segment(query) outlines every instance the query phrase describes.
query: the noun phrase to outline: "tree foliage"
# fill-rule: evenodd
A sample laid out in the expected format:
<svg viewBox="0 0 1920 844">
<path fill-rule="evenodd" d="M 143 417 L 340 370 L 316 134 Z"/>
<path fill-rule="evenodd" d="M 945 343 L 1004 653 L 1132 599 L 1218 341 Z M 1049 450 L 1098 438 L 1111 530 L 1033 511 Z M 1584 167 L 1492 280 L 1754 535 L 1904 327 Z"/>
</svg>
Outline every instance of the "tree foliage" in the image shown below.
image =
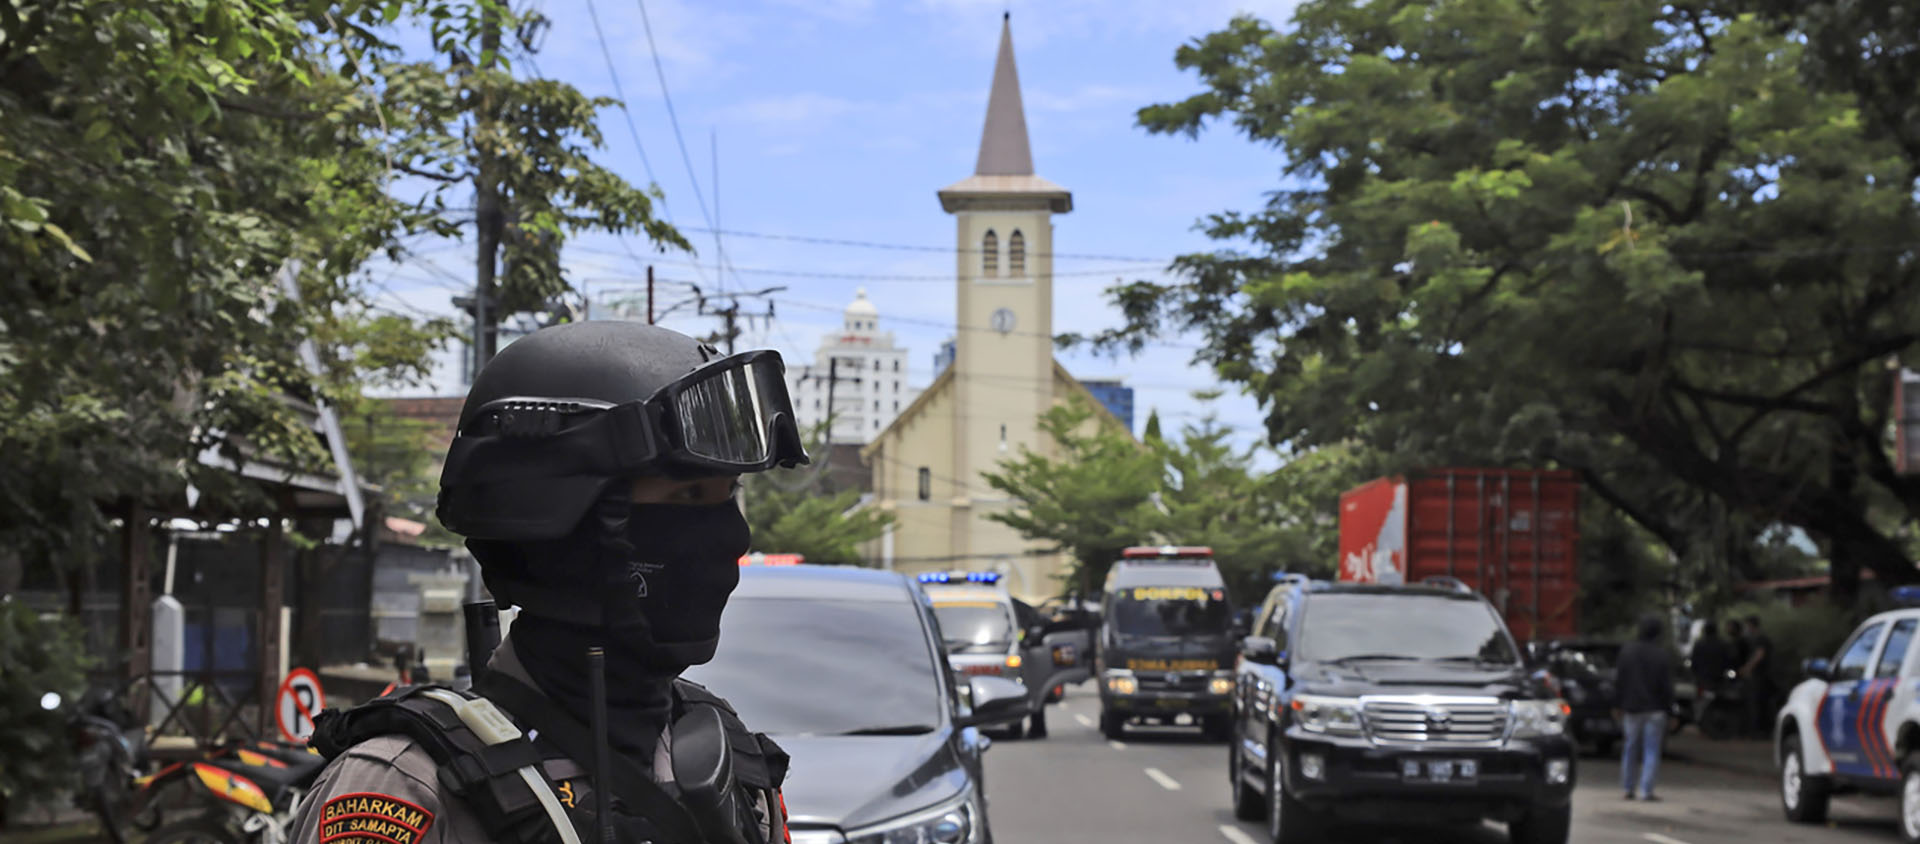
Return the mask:
<svg viewBox="0 0 1920 844">
<path fill-rule="evenodd" d="M 50 711 L 42 707 L 43 696 L 54 692 L 69 706 L 78 700 L 85 686 L 85 670 L 93 661 L 85 649 L 77 620 L 69 618 L 43 619 L 25 604 L 0 597 L 0 803 L 19 801 L 16 805 L 51 797 L 73 784 L 68 779 L 72 758 L 64 732 L 65 708 Z"/>
<path fill-rule="evenodd" d="M 1402 465 L 1466 462 L 1552 463 L 1579 469 L 1589 487 L 1685 558 L 1704 540 L 1686 511 L 1719 510 L 1749 537 L 1778 522 L 1802 527 L 1825 544 L 1844 590 L 1852 564 L 1868 565 L 1887 583 L 1917 579 L 1893 525 L 1920 516 L 1920 481 L 1895 474 L 1886 445 L 1892 360 L 1920 342 L 1920 216 L 1914 204 L 1920 169 L 1920 91 L 1894 74 L 1913 60 L 1895 48 L 1913 42 L 1912 11 L 1849 19 L 1837 3 L 1473 0 L 1305 2 L 1286 31 L 1247 17 L 1179 49 L 1175 62 L 1200 76 L 1200 94 L 1140 110 L 1139 124 L 1153 132 L 1195 135 L 1219 120 L 1280 156 L 1285 178 L 1262 208 L 1213 215 L 1203 224 L 1220 248 L 1176 260 L 1178 282 L 1124 284 L 1112 292 L 1128 323 L 1096 340 L 1135 347 L 1160 330 L 1195 329 L 1209 340 L 1197 358 L 1263 401 L 1270 440 L 1301 451 L 1351 440 Z"/>
<path fill-rule="evenodd" d="M 1014 528 L 1027 538 L 1049 543 L 1049 551 L 1066 553 L 1070 558 L 1067 587 L 1088 595 L 1096 593 L 1110 564 L 1128 546 L 1143 544 L 1148 533 L 1162 466 L 1159 455 L 1139 443 L 1084 397 L 1076 396 L 1041 415 L 1038 428 L 1054 444 L 1051 456 L 1022 447 L 1017 456 L 999 461 L 999 471 L 981 473 L 989 485 L 1015 499 L 1015 509 L 989 514 L 989 518 Z"/>
<path fill-rule="evenodd" d="M 79 563 L 109 525 L 102 503 L 176 500 L 188 482 L 202 490 L 207 512 L 228 512 L 255 491 L 194 459 L 205 449 L 321 469 L 329 460 L 300 408 L 321 398 L 351 409 L 364 382 L 424 377 L 428 350 L 453 332 L 447 320 L 413 320 L 378 308 L 362 266 L 375 255 L 400 258 L 411 235 L 457 235 L 465 223 L 448 191 L 481 176 L 503 196 L 501 308 L 541 306 L 566 287 L 557 261 L 566 233 L 584 228 L 642 232 L 659 243 L 684 247 L 684 239 L 653 216 L 650 196 L 594 163 L 595 114 L 610 103 L 553 81 L 515 78 L 508 54 L 522 47 L 483 48 L 482 23 L 491 15 L 509 32 L 526 23 L 497 0 L 201 0 L 191 3 L 129 3 L 116 0 L 17 0 L 0 4 L 0 417 L 0 542 L 31 559 Z M 436 52 L 410 61 L 389 40 L 401 27 L 429 30 Z M 315 340 L 323 370 L 311 373 L 297 353 L 302 337 Z M 296 295 L 287 294 L 277 274 L 298 266 Z"/>
</svg>

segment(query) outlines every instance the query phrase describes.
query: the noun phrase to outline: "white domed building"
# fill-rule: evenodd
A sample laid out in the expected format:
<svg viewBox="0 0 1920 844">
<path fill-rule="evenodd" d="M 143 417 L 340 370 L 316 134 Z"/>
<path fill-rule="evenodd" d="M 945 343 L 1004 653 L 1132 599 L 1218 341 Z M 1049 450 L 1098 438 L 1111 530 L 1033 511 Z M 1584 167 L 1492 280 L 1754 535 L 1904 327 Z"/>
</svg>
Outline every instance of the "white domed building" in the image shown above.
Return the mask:
<svg viewBox="0 0 1920 844">
<path fill-rule="evenodd" d="M 892 332 L 878 330 L 879 312 L 862 288 L 843 313 L 843 329 L 824 338 L 811 365 L 790 367 L 788 374 L 798 422 L 804 431 L 811 431 L 832 415 L 831 443 L 839 444 L 865 444 L 890 425 L 898 414 L 912 404 L 919 391 L 907 385 L 907 349 L 897 346 Z"/>
</svg>

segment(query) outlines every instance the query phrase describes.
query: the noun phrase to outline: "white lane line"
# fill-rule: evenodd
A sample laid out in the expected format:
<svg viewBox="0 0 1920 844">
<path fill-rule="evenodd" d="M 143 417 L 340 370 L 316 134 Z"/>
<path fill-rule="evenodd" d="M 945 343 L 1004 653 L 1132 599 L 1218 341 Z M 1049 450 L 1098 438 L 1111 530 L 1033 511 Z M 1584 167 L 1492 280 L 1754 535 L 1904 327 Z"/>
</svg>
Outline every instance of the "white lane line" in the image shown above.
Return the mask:
<svg viewBox="0 0 1920 844">
<path fill-rule="evenodd" d="M 1176 791 L 1181 790 L 1182 785 L 1158 769 L 1152 767 L 1144 768 L 1146 775 L 1164 788 L 1170 791 Z"/>
<path fill-rule="evenodd" d="M 1110 747 L 1115 750 L 1123 750 L 1128 746 L 1123 742 L 1116 740 L 1110 740 L 1109 743 Z"/>
<path fill-rule="evenodd" d="M 1237 827 L 1228 825 L 1222 825 L 1218 827 L 1221 834 L 1232 844 L 1258 844 L 1255 839 Z"/>
<path fill-rule="evenodd" d="M 1086 727 L 1091 728 L 1096 726 L 1095 721 L 1086 715 L 1077 713 L 1073 716 L 1077 722 Z"/>
<path fill-rule="evenodd" d="M 1688 844 L 1688 842 L 1658 833 L 1648 832 L 1641 836 L 1644 840 L 1658 844 Z"/>
</svg>

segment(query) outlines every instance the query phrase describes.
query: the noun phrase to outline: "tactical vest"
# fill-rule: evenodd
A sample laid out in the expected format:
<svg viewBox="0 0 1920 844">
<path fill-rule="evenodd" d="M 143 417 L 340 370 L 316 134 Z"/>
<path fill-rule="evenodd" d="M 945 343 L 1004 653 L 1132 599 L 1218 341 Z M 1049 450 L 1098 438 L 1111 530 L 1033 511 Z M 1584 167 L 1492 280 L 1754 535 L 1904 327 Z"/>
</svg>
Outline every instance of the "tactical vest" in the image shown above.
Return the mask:
<svg viewBox="0 0 1920 844">
<path fill-rule="evenodd" d="M 559 736 L 578 728 L 569 720 L 518 713 L 537 735 L 532 740 L 487 697 L 438 685 L 403 687 L 345 712 L 329 709 L 318 715 L 311 745 L 331 761 L 359 743 L 384 735 L 404 735 L 434 759 L 441 791 L 461 800 L 500 841 L 518 844 L 575 844 L 599 840 L 591 773 L 582 766 L 588 761 L 559 749 L 566 744 L 579 751 L 579 736 Z M 789 840 L 779 788 L 787 772 L 788 755 L 766 735 L 751 732 L 725 701 L 695 682 L 675 680 L 670 732 L 675 783 L 655 783 L 650 765 L 645 769 L 619 757 L 609 792 L 612 824 L 618 841 L 659 844 L 781 844 Z M 546 699 L 495 684 L 495 697 L 522 710 L 553 707 Z"/>
</svg>

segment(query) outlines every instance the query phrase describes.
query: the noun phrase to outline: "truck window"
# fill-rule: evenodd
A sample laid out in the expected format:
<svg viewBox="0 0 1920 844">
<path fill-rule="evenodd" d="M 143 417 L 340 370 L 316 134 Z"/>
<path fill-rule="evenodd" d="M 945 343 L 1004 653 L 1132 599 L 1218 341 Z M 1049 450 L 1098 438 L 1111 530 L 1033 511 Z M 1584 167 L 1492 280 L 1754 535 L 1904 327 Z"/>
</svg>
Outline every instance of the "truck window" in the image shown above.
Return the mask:
<svg viewBox="0 0 1920 844">
<path fill-rule="evenodd" d="M 1869 666 L 1874 647 L 1878 642 L 1884 623 L 1874 623 L 1863 628 L 1844 646 L 1835 662 L 1833 677 L 1834 682 L 1853 680 L 1858 680 L 1864 677 Z"/>
<path fill-rule="evenodd" d="M 1274 641 L 1279 652 L 1284 653 L 1288 650 L 1287 617 L 1287 606 L 1286 602 L 1280 602 L 1270 616 L 1267 624 L 1260 634 L 1270 638 Z"/>
<path fill-rule="evenodd" d="M 1122 634 L 1146 636 L 1179 636 L 1223 634 L 1231 629 L 1231 612 L 1226 600 L 1224 590 L 1193 587 L 1172 587 L 1143 586 L 1119 589 L 1114 597 L 1113 620 L 1115 629 Z"/>
<path fill-rule="evenodd" d="M 1906 657 L 1916 626 L 1920 624 L 1920 620 L 1906 619 L 1895 623 L 1890 632 L 1875 670 L 1874 677 L 1893 677 L 1898 675 Z"/>
</svg>

